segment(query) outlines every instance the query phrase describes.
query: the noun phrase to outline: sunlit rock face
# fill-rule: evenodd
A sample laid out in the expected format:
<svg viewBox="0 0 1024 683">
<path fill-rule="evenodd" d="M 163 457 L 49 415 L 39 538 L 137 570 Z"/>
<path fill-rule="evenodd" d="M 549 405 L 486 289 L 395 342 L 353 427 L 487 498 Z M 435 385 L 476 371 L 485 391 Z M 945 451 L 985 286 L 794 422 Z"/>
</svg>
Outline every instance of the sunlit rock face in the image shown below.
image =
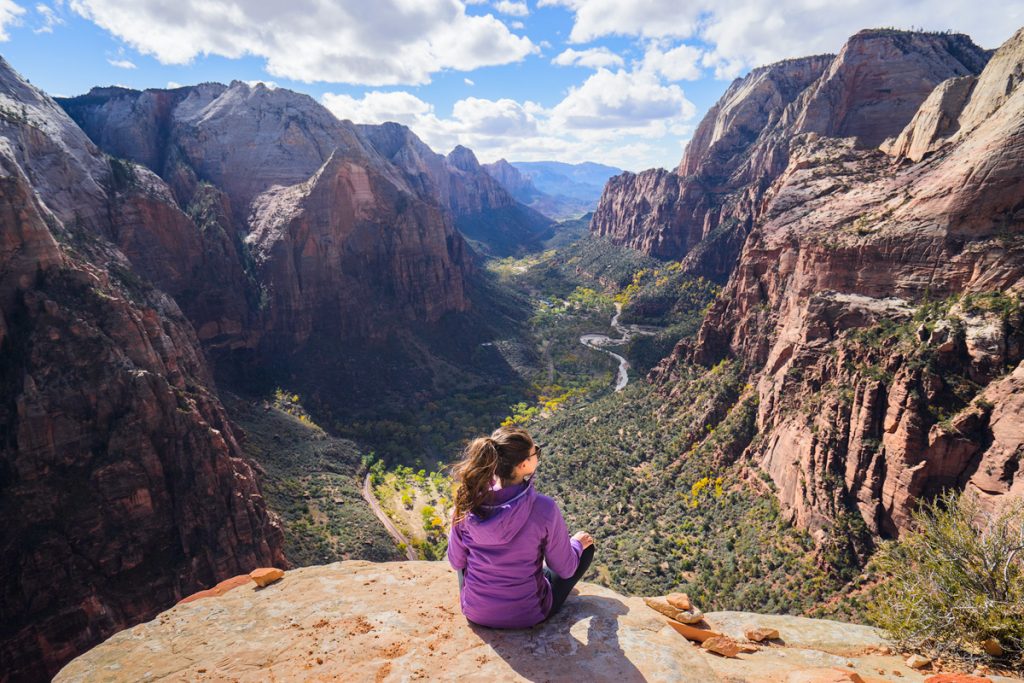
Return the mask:
<svg viewBox="0 0 1024 683">
<path fill-rule="evenodd" d="M 678 364 L 690 360 L 710 364 L 727 354 L 740 358 L 752 372 L 759 395 L 758 437 L 747 452 L 771 476 L 783 505 L 799 523 L 821 533 L 845 511 L 856 512 L 871 533 L 890 537 L 907 528 L 917 501 L 950 487 L 979 493 L 989 510 L 997 510 L 1024 494 L 1018 469 L 1022 450 L 1024 322 L 1011 297 L 1024 289 L 1024 216 L 1019 199 L 1024 191 L 1024 90 L 1012 76 L 1024 67 L 1024 32 L 1019 32 L 998 50 L 981 74 L 940 83 L 911 118 L 910 128 L 885 147 L 894 156 L 863 146 L 856 137 L 838 138 L 809 133 L 792 137 L 787 166 L 765 192 L 761 214 L 745 242 L 731 278 L 691 346 L 682 345 L 652 374 L 657 381 L 670 382 Z M 925 303 L 982 291 L 1005 303 L 987 308 L 959 302 L 934 319 L 923 314 Z M 900 346 L 858 333 L 879 324 L 900 331 L 909 341 Z M 911 152 L 925 139 L 927 154 Z"/>
<path fill-rule="evenodd" d="M 699 124 L 679 166 L 672 173 L 658 169 L 615 177 L 608 183 L 591 225 L 591 232 L 660 258 L 682 260 L 688 272 L 726 282 L 750 228 L 763 217 L 765 192 L 788 165 L 790 141 L 796 134 L 811 133 L 832 137 L 853 137 L 858 148 L 871 147 L 900 134 L 935 86 L 950 78 L 978 75 L 989 57 L 964 35 L 944 35 L 867 29 L 849 39 L 837 56 L 825 55 L 789 60 L 754 70 L 734 82 Z"/>
<path fill-rule="evenodd" d="M 6 678 L 47 679 L 71 658 L 120 629 L 151 617 L 188 593 L 255 565 L 283 564 L 281 529 L 264 504 L 253 471 L 219 402 L 195 329 L 169 293 L 181 294 L 208 269 L 219 269 L 219 236 L 203 234 L 179 208 L 166 184 L 146 168 L 105 156 L 55 102 L 31 86 L 0 59 L 0 343 L 0 516 L 3 520 L 0 616 L 0 653 Z"/>
</svg>

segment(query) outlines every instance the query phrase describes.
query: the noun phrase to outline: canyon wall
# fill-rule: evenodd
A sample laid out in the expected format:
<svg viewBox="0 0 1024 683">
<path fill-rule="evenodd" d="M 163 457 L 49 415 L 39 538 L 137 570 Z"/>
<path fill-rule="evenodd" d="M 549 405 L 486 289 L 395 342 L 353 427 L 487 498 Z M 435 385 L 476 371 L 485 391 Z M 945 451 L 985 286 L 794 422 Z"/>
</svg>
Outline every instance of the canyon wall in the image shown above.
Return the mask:
<svg viewBox="0 0 1024 683">
<path fill-rule="evenodd" d="M 1024 90 L 1013 76 L 1024 68 L 1024 29 L 1004 44 L 978 76 L 952 75 L 922 100 L 901 131 L 890 126 L 873 136 L 830 137 L 821 132 L 864 130 L 847 118 L 844 125 L 793 135 L 785 168 L 764 192 L 762 207 L 723 292 L 709 312 L 693 345 L 681 344 L 652 374 L 652 380 L 669 384 L 681 364 L 694 361 L 710 366 L 727 355 L 742 360 L 759 394 L 758 433 L 745 456 L 770 475 L 781 503 L 794 519 L 823 539 L 835 522 L 853 513 L 867 533 L 891 538 L 907 527 L 916 502 L 949 487 L 977 492 L 993 512 L 1024 496 L 1024 483 L 1018 473 L 1023 452 L 1024 356 L 1024 203 Z"/>
<path fill-rule="evenodd" d="M 181 292 L 216 264 L 219 236 L 201 233 L 174 201 L 169 188 L 147 169 L 103 155 L 58 105 L 0 62 L 0 448 L 1 583 L 0 654 L 5 678 L 49 679 L 64 662 L 122 628 L 150 618 L 186 594 L 254 566 L 283 563 L 281 528 L 265 506 L 252 468 L 221 405 L 195 329 L 167 291 Z"/>
</svg>

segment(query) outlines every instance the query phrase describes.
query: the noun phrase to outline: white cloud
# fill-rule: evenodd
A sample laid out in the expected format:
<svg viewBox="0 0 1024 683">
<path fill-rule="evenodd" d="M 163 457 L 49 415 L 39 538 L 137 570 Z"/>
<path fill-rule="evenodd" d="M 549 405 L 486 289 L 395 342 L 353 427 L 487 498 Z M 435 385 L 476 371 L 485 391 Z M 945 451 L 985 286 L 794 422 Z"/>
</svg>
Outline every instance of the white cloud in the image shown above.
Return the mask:
<svg viewBox="0 0 1024 683">
<path fill-rule="evenodd" d="M 521 30 L 525 28 L 524 22 L 516 20 L 517 21 L 511 21 L 509 24 L 510 27 L 516 30 Z"/>
<path fill-rule="evenodd" d="M 395 121 L 407 125 L 437 152 L 445 153 L 459 143 L 472 149 L 483 162 L 502 158 L 524 160 L 598 161 L 636 170 L 657 166 L 675 167 L 681 154 L 680 139 L 692 135 L 694 108 L 677 85 L 662 85 L 653 71 L 613 72 L 601 69 L 568 93 L 563 101 L 550 108 L 533 101 L 520 102 L 506 98 L 494 100 L 471 97 L 456 101 L 449 116 L 440 116 L 434 106 L 407 92 L 369 92 L 361 97 L 336 94 L 325 94 L 321 100 L 336 115 L 362 124 Z"/>
<path fill-rule="evenodd" d="M 64 20 L 50 6 L 40 3 L 35 6 L 36 13 L 39 14 L 43 22 L 41 26 L 33 29 L 33 33 L 39 34 L 48 33 L 52 33 L 55 26 L 65 24 Z"/>
<path fill-rule="evenodd" d="M 137 68 L 135 64 L 129 60 L 125 59 L 112 59 L 108 58 L 107 60 L 109 64 L 115 67 L 123 69 L 133 69 Z"/>
<path fill-rule="evenodd" d="M 711 48 L 702 58 L 702 65 L 714 68 L 718 77 L 731 77 L 748 67 L 766 64 L 786 58 L 837 51 L 848 37 L 865 28 L 883 26 L 937 30 L 953 29 L 968 34 L 983 47 L 997 47 L 1024 23 L 1024 0 L 1008 0 L 998 3 L 966 3 L 961 0 L 848 0 L 842 4 L 817 0 L 733 0 L 729 2 L 710 0 L 635 0 L 627 3 L 620 0 L 540 0 L 539 6 L 562 5 L 574 13 L 574 23 L 570 35 L 571 42 L 580 43 L 611 35 L 638 36 L 650 38 L 699 39 Z"/>
<path fill-rule="evenodd" d="M 642 68 L 653 70 L 669 81 L 690 80 L 696 80 L 702 77 L 701 65 L 704 52 L 698 48 L 684 44 L 677 47 L 662 51 L 657 43 L 652 43 L 647 49 L 644 56 Z"/>
<path fill-rule="evenodd" d="M 552 59 L 552 63 L 561 66 L 570 66 L 574 65 L 591 68 L 623 66 L 624 62 L 623 58 L 604 47 L 599 47 L 578 51 L 571 48 L 567 49 Z"/>
<path fill-rule="evenodd" d="M 166 87 L 168 89 L 174 89 L 179 88 L 184 86 L 182 84 L 175 81 L 168 81 Z"/>
<path fill-rule="evenodd" d="M 495 9 L 499 12 L 507 15 L 524 17 L 529 15 L 529 11 L 525 0 L 521 1 L 511 0 L 500 0 L 494 4 Z"/>
<path fill-rule="evenodd" d="M 471 86 L 475 86 L 475 82 L 471 79 L 467 78 L 463 78 L 465 84 Z"/>
<path fill-rule="evenodd" d="M 186 64 L 199 55 L 213 54 L 231 58 L 253 55 L 266 59 L 266 71 L 273 76 L 308 82 L 322 81 L 380 85 L 428 83 L 432 74 L 444 69 L 468 70 L 518 61 L 539 49 L 526 37 L 512 34 L 507 26 L 492 15 L 470 16 L 460 0 L 390 0 L 368 3 L 358 0 L 297 0 L 293 3 L 251 2 L 239 3 L 232 0 L 180 0 L 171 11 L 164 0 L 136 0 L 128 5 L 121 0 L 70 0 L 71 9 L 114 34 L 140 52 L 154 56 L 163 64 Z"/>
<path fill-rule="evenodd" d="M 11 0 L 0 0 L 0 41 L 7 41 L 10 37 L 8 31 L 8 27 L 20 25 L 21 21 L 20 16 L 24 14 L 26 10 L 22 7 Z"/>
<path fill-rule="evenodd" d="M 552 110 L 554 118 L 573 128 L 607 129 L 612 128 L 640 129 L 673 121 L 690 119 L 696 114 L 696 107 L 686 98 L 680 86 L 662 84 L 655 74 L 649 71 L 628 72 L 623 70 L 612 72 L 606 69 L 600 69 L 581 85 L 570 89 L 569 95 Z"/>
</svg>

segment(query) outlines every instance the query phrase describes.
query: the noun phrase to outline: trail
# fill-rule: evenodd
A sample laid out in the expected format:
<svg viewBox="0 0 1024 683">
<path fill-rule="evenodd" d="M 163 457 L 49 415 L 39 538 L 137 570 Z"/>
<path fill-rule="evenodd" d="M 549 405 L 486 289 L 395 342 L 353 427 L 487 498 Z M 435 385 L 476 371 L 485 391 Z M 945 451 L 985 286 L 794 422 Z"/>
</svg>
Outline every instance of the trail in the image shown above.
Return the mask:
<svg viewBox="0 0 1024 683">
<path fill-rule="evenodd" d="M 417 560 L 419 559 L 413 547 L 405 537 L 393 523 L 380 506 L 373 492 L 370 482 L 370 476 L 368 473 L 364 480 L 362 491 L 362 495 L 369 505 L 371 509 L 381 522 L 389 533 L 397 543 L 404 544 L 406 555 L 409 560 Z"/>
<path fill-rule="evenodd" d="M 628 373 L 629 363 L 624 357 L 605 348 L 609 346 L 618 346 L 626 344 L 634 335 L 654 335 L 659 331 L 655 328 L 637 325 L 622 325 L 617 321 L 623 309 L 621 303 L 615 303 L 616 314 L 612 317 L 610 324 L 622 337 L 615 339 L 602 334 L 590 333 L 581 336 L 579 340 L 584 346 L 607 353 L 618 360 L 619 364 L 615 387 L 616 392 L 621 391 L 628 383 Z"/>
</svg>

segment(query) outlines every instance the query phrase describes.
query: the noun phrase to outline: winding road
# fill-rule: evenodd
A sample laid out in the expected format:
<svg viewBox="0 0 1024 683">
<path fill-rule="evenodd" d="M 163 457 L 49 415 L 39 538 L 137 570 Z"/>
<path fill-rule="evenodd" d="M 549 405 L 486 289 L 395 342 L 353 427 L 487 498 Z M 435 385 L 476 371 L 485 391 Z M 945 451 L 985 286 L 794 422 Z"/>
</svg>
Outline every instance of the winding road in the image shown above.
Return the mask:
<svg viewBox="0 0 1024 683">
<path fill-rule="evenodd" d="M 362 491 L 362 495 L 369 505 L 371 509 L 384 526 L 387 531 L 397 543 L 404 544 L 406 555 L 409 560 L 418 560 L 419 558 L 415 550 L 406 538 L 393 523 L 380 506 L 373 492 L 370 480 L 370 476 L 368 473 L 364 480 Z"/>
<path fill-rule="evenodd" d="M 609 346 L 618 346 L 626 344 L 634 335 L 652 335 L 657 334 L 658 330 L 654 328 L 637 325 L 622 325 L 617 321 L 623 309 L 621 303 L 615 303 L 616 312 L 611 321 L 611 327 L 623 336 L 617 340 L 602 334 L 590 333 L 583 335 L 579 338 L 580 343 L 587 347 L 607 353 L 619 361 L 618 372 L 615 387 L 616 392 L 621 391 L 628 383 L 628 373 L 629 363 L 624 357 L 605 348 Z"/>
</svg>

